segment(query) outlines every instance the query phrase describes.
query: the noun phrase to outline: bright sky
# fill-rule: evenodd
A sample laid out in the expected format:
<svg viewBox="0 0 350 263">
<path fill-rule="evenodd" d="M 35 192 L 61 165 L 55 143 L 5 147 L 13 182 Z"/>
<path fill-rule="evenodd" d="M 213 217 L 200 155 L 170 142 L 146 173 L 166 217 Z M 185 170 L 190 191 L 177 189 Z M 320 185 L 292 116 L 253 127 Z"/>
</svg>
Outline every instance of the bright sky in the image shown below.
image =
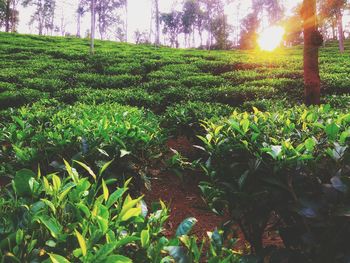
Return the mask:
<svg viewBox="0 0 350 263">
<path fill-rule="evenodd" d="M 129 41 L 133 41 L 134 32 L 137 30 L 144 31 L 149 31 L 151 14 L 151 0 L 129 0 L 129 8 L 128 6 L 129 13 L 128 22 L 129 26 L 128 29 Z M 58 0 L 57 3 L 55 18 L 55 24 L 59 26 L 63 22 L 65 26 L 65 31 L 75 35 L 76 31 L 76 11 L 78 0 Z M 20 21 L 18 29 L 20 33 L 37 33 L 36 27 L 29 27 L 29 21 L 33 12 L 33 8 L 26 8 L 20 7 Z M 161 12 L 167 12 L 174 8 L 176 9 L 183 0 L 159 0 Z M 229 23 L 233 25 L 237 24 L 236 18 L 237 16 L 237 9 L 236 5 L 232 4 L 226 7 L 225 11 L 228 16 Z M 245 16 L 249 11 L 251 4 L 251 0 L 241 0 L 240 17 Z M 81 29 L 81 34 L 85 35 L 90 26 L 90 15 L 88 12 L 82 20 Z M 296 6 L 296 5 L 303 0 L 283 0 L 284 3 L 287 9 L 287 14 L 291 12 L 292 8 Z M 62 19 L 64 16 L 64 22 Z"/>
</svg>

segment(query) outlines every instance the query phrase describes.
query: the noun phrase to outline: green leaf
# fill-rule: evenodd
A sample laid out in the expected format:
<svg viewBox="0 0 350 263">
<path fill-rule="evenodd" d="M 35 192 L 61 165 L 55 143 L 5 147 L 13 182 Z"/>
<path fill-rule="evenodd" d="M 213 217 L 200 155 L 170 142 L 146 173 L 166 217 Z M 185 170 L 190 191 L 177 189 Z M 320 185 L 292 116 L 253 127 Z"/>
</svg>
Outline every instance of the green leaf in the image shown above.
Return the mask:
<svg viewBox="0 0 350 263">
<path fill-rule="evenodd" d="M 93 178 L 96 182 L 97 179 L 97 176 L 96 175 L 90 167 L 83 163 L 75 160 L 74 162 L 78 163 L 78 164 L 84 168 Z"/>
<path fill-rule="evenodd" d="M 121 221 L 126 221 L 130 219 L 132 217 L 136 217 L 140 215 L 141 213 L 141 207 L 137 207 L 135 208 L 131 208 L 121 217 Z"/>
<path fill-rule="evenodd" d="M 350 130 L 348 130 L 343 132 L 342 131 L 340 138 L 340 142 L 341 144 L 345 144 L 345 143 L 348 137 L 349 139 L 350 135 Z"/>
<path fill-rule="evenodd" d="M 36 176 L 35 173 L 28 169 L 23 169 L 19 171 L 17 171 L 13 182 L 14 186 L 14 187 L 18 196 L 29 196 L 32 194 L 33 186 L 33 180 L 34 182 Z"/>
<path fill-rule="evenodd" d="M 53 174 L 52 176 L 53 190 L 56 192 L 58 192 L 61 186 L 61 181 L 59 177 L 57 175 Z"/>
<path fill-rule="evenodd" d="M 64 162 L 66 170 L 72 179 L 75 183 L 78 183 L 79 180 L 77 172 L 75 171 L 65 159 Z"/>
<path fill-rule="evenodd" d="M 333 140 L 336 139 L 336 138 L 338 134 L 340 129 L 338 125 L 334 123 L 330 123 L 332 124 L 328 124 L 325 128 L 325 131 L 328 137 Z"/>
<path fill-rule="evenodd" d="M 138 198 L 133 200 L 134 199 L 128 198 L 126 198 L 123 205 L 122 209 L 119 215 L 119 218 L 123 218 L 123 217 L 127 211 L 133 207 L 142 200 L 143 196 L 142 196 Z"/>
<path fill-rule="evenodd" d="M 247 119 L 243 119 L 240 123 L 240 124 L 242 127 L 243 132 L 246 133 L 247 133 L 247 132 L 249 129 L 250 121 Z"/>
<path fill-rule="evenodd" d="M 108 200 L 106 204 L 107 207 L 109 208 L 119 200 L 119 198 L 121 198 L 127 190 L 126 188 L 120 188 L 118 189 L 110 195 Z"/>
<path fill-rule="evenodd" d="M 143 248 L 147 247 L 149 243 L 150 239 L 150 236 L 149 229 L 145 230 L 147 229 L 141 231 L 141 244 Z"/>
<path fill-rule="evenodd" d="M 55 246 L 56 248 L 56 244 L 57 245 L 55 241 L 51 240 L 47 240 L 45 243 L 46 246 L 54 248 Z"/>
<path fill-rule="evenodd" d="M 16 233 L 16 244 L 19 245 L 21 244 L 23 240 L 24 234 L 22 229 L 18 229 Z"/>
<path fill-rule="evenodd" d="M 53 237 L 57 239 L 61 233 L 62 231 L 62 227 L 56 219 L 48 216 L 42 215 L 44 216 L 38 216 L 34 218 L 36 220 L 45 225 L 46 227 L 50 232 Z"/>
<path fill-rule="evenodd" d="M 75 229 L 75 233 L 78 240 L 79 245 L 81 249 L 83 257 L 84 256 L 86 256 L 87 252 L 87 248 L 85 238 L 76 230 Z"/>
<path fill-rule="evenodd" d="M 103 194 L 105 202 L 107 202 L 107 201 L 109 197 L 109 191 L 107 186 L 103 178 L 102 181 Z"/>
<path fill-rule="evenodd" d="M 132 260 L 130 258 L 120 255 L 110 255 L 110 257 L 109 255 L 105 261 L 105 263 L 132 263 Z"/>
<path fill-rule="evenodd" d="M 196 223 L 197 223 L 197 219 L 193 217 L 191 217 L 186 219 L 178 226 L 176 233 L 176 237 L 179 237 L 183 235 L 187 235 L 191 230 Z"/>
<path fill-rule="evenodd" d="M 56 209 L 54 204 L 50 201 L 46 199 L 39 199 L 46 204 L 52 211 L 55 215 L 56 213 Z"/>
<path fill-rule="evenodd" d="M 65 258 L 62 256 L 55 254 L 49 253 L 50 258 L 52 262 L 53 263 L 69 263 L 69 261 Z"/>
<path fill-rule="evenodd" d="M 105 163 L 102 167 L 99 172 L 99 175 L 102 175 L 105 170 L 109 167 L 114 160 L 114 159 L 110 161 Z"/>
<path fill-rule="evenodd" d="M 59 199 L 58 197 L 59 202 L 62 202 L 63 200 L 67 195 L 74 186 L 75 188 L 75 185 L 72 185 L 70 186 L 59 194 Z"/>
<path fill-rule="evenodd" d="M 314 138 L 308 138 L 305 142 L 305 146 L 308 151 L 311 152 L 313 151 L 316 145 L 316 142 Z"/>
</svg>

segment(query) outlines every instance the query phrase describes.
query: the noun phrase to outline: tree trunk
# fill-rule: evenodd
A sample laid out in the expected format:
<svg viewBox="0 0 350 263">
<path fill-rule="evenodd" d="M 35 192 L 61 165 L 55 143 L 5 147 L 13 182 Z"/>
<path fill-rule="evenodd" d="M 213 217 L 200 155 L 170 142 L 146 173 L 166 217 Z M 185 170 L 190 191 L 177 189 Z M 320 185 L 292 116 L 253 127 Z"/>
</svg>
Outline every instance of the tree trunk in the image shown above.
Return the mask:
<svg viewBox="0 0 350 263">
<path fill-rule="evenodd" d="M 78 11 L 77 18 L 77 31 L 76 35 L 77 37 L 81 37 L 81 15 Z"/>
<path fill-rule="evenodd" d="M 13 34 L 16 30 L 16 18 L 17 14 L 16 7 L 16 0 L 13 0 L 12 3 L 11 21 L 11 31 Z"/>
<path fill-rule="evenodd" d="M 160 25 L 159 8 L 159 4 L 158 0 L 155 0 L 155 12 L 156 20 L 155 18 L 156 22 L 156 32 L 155 43 L 158 47 L 160 43 Z"/>
<path fill-rule="evenodd" d="M 340 10 L 338 10 L 336 15 L 338 31 L 339 47 L 340 52 L 343 53 L 344 51 L 344 38 L 343 23 L 342 14 Z"/>
<path fill-rule="evenodd" d="M 317 37 L 321 37 L 317 29 L 316 8 L 316 0 L 304 0 L 303 2 L 302 15 L 303 19 L 304 37 L 304 77 L 305 99 L 305 105 L 316 105 L 320 104 L 320 84 L 319 67 L 318 58 L 319 46 L 319 41 L 317 41 Z"/>
<path fill-rule="evenodd" d="M 10 32 L 10 27 L 11 11 L 10 0 L 7 0 L 6 3 L 5 24 L 5 30 L 6 32 Z"/>
<path fill-rule="evenodd" d="M 90 31 L 91 35 L 90 50 L 90 54 L 94 54 L 94 47 L 95 31 L 95 0 L 91 0 L 91 33 Z"/>
<path fill-rule="evenodd" d="M 125 3 L 125 42 L 128 42 L 128 1 L 126 0 Z"/>
<path fill-rule="evenodd" d="M 337 36 L 336 38 L 335 25 L 333 21 L 332 20 L 331 26 L 332 30 L 332 34 L 333 40 L 336 40 Z"/>
</svg>

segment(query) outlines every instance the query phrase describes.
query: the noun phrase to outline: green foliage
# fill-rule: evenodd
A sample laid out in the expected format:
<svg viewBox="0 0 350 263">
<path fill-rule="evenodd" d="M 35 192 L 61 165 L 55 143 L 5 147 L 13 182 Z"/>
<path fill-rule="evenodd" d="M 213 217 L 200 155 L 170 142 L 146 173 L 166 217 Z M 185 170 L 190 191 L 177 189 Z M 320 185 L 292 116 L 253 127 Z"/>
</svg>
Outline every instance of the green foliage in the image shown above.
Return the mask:
<svg viewBox="0 0 350 263">
<path fill-rule="evenodd" d="M 4 145 L 0 150 L 0 164 L 10 170 L 14 168 L 27 167 L 39 162 L 45 167 L 57 163 L 63 155 L 67 160 L 72 158 L 86 161 L 93 166 L 99 166 L 98 160 L 103 161 L 107 158 L 114 158 L 124 164 L 124 167 L 117 167 L 120 171 L 119 175 L 123 178 L 128 177 L 139 177 L 138 170 L 147 165 L 147 161 L 154 155 L 159 154 L 159 148 L 163 140 L 163 136 L 160 129 L 158 118 L 150 112 L 114 103 L 101 104 L 93 106 L 79 103 L 72 106 L 67 106 L 62 108 L 62 104 L 54 100 L 36 102 L 31 106 L 23 107 L 13 112 L 1 127 L 0 144 Z M 137 164 L 138 169 L 127 168 L 132 167 Z M 122 153 L 127 151 L 127 155 Z"/>
<path fill-rule="evenodd" d="M 323 102 L 332 105 L 317 108 L 295 107 L 290 105 L 301 103 L 303 95 L 302 50 L 298 47 L 267 53 L 252 51 L 212 51 L 173 49 L 143 45 L 96 41 L 96 55 L 88 56 L 88 39 L 49 37 L 0 33 L 0 175 L 13 179 L 11 187 L 1 188 L 0 205 L 0 252 L 4 262 L 22 262 L 24 258 L 47 262 L 90 261 L 102 256 L 101 262 L 168 262 L 172 260 L 192 262 L 236 262 L 239 256 L 232 252 L 233 242 L 227 239 L 229 233 L 218 231 L 209 234 L 210 243 L 203 247 L 198 238 L 188 235 L 195 219 L 188 219 L 180 227 L 178 238 L 167 239 L 161 235 L 161 226 L 168 215 L 165 205 L 145 217 L 141 199 L 126 196 L 123 189 L 129 178 L 134 178 L 127 188 L 137 193 L 142 182 L 149 188 L 146 169 L 153 161 L 158 163 L 166 135 L 198 137 L 195 143 L 203 150 L 202 159 L 191 163 L 176 150 L 167 165 L 181 172 L 187 169 L 197 170 L 200 164 L 209 178 L 200 186 L 212 209 L 218 213 L 227 208 L 232 219 L 239 223 L 254 251 L 262 255 L 261 237 L 270 219 L 282 219 L 272 228 L 281 235 L 292 262 L 303 262 L 304 258 L 318 262 L 335 262 L 334 258 L 341 260 L 346 256 L 349 232 L 348 214 L 349 148 L 349 54 L 338 55 L 337 46 L 332 43 L 320 50 L 320 72 L 324 93 Z M 47 176 L 36 176 L 30 171 L 38 162 Z M 128 211 L 121 212 L 124 202 L 137 200 Z M 232 107 L 239 107 L 248 113 L 239 113 Z M 60 160 L 76 160 L 69 166 Z M 254 40 L 246 38 L 245 45 Z M 125 238 L 126 244 L 117 243 Z"/>
<path fill-rule="evenodd" d="M 181 104 L 176 104 L 167 108 L 161 123 L 162 127 L 166 128 L 172 135 L 186 135 L 192 137 L 196 134 L 202 134 L 204 131 L 202 126 L 201 128 L 201 121 L 210 119 L 212 120 L 216 119 L 217 120 L 225 116 L 229 115 L 233 112 L 233 108 L 222 104 L 215 103 L 193 102 L 189 102 Z"/>
<path fill-rule="evenodd" d="M 145 45 L 131 45 L 120 43 L 96 41 L 96 56 L 88 56 L 88 43 L 86 39 L 14 35 L 1 33 L 0 38 L 1 47 L 0 60 L 4 62 L 0 66 L 0 92 L 12 92 L 0 95 L 5 102 L 0 104 L 1 109 L 20 106 L 37 101 L 42 97 L 53 98 L 68 104 L 78 101 L 90 103 L 116 102 L 133 106 L 144 106 L 158 113 L 164 112 L 168 106 L 182 102 L 197 101 L 220 103 L 236 106 L 240 106 L 250 101 L 257 101 L 268 98 L 279 100 L 286 97 L 295 104 L 301 102 L 303 97 L 302 52 L 298 47 L 266 55 L 255 51 L 244 52 L 228 51 L 214 51 L 188 50 L 175 50 L 167 48 L 157 48 Z M 350 65 L 348 55 L 340 56 L 335 53 L 336 46 L 331 46 L 320 51 L 320 69 L 323 88 L 326 94 L 348 94 L 349 86 L 348 78 Z M 32 94 L 34 91 L 43 92 L 41 96 Z"/>
<path fill-rule="evenodd" d="M 239 258 L 232 250 L 223 249 L 221 243 L 214 247 L 218 238 L 222 238 L 221 234 L 217 231 L 210 233 L 210 251 L 204 253 L 204 241 L 198 246 L 196 237 L 190 235 L 191 229 L 197 221 L 193 218 L 188 218 L 179 225 L 175 238 L 167 239 L 162 234 L 163 226 L 168 217 L 168 209 L 162 201 L 159 208 L 149 212 L 142 196 L 134 199 L 128 193 L 129 180 L 120 187 L 114 188 L 115 180 L 106 180 L 103 172 L 105 167 L 101 169 L 97 176 L 90 168 L 82 163 L 78 163 L 93 177 L 85 177 L 78 173 L 69 163 L 65 161 L 64 174 L 50 174 L 43 177 L 39 168 L 37 175 L 30 170 L 21 170 L 17 172 L 10 187 L 0 193 L 0 213 L 1 217 L 0 226 L 0 257 L 3 262 L 131 262 L 163 262 L 167 260 L 177 260 L 183 262 L 199 262 L 205 257 L 214 260 L 225 260 L 231 262 L 238 262 Z"/>
<path fill-rule="evenodd" d="M 207 153 L 207 159 L 203 160 L 202 166 L 208 177 L 207 181 L 201 183 L 200 187 L 212 210 L 217 213 L 223 213 L 227 207 L 233 221 L 239 225 L 257 255 L 263 256 L 262 236 L 271 218 L 278 218 L 282 221 L 274 227 L 278 230 L 287 248 L 299 257 L 300 262 L 309 258 L 316 262 L 330 262 L 335 258 L 346 257 L 348 251 L 341 245 L 349 242 L 349 223 L 347 211 L 350 207 L 348 196 L 348 182 L 350 178 L 349 160 L 350 126 L 350 113 L 339 113 L 328 105 L 313 108 L 297 107 L 279 112 L 261 112 L 255 108 L 253 113 L 242 113 L 234 112 L 229 118 L 214 122 L 205 122 L 206 136 L 199 136 L 204 146 L 203 150 Z"/>
</svg>

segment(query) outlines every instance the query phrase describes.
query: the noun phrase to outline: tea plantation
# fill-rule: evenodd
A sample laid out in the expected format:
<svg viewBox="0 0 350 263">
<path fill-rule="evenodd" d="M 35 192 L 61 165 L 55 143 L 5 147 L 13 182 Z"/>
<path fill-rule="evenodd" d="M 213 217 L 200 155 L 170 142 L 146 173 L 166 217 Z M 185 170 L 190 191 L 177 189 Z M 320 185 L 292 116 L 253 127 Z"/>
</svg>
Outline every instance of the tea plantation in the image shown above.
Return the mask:
<svg viewBox="0 0 350 263">
<path fill-rule="evenodd" d="M 0 262 L 283 262 L 345 262 L 349 262 L 350 248 L 350 42 L 344 55 L 339 54 L 336 43 L 328 43 L 320 52 L 320 71 L 322 83 L 322 105 L 317 107 L 302 106 L 303 92 L 302 47 L 287 48 L 270 53 L 258 51 L 203 51 L 97 41 L 95 56 L 88 55 L 89 41 L 84 39 L 51 37 L 0 33 Z M 199 188 L 213 213 L 224 214 L 230 219 L 223 230 L 215 230 L 203 241 L 190 233 L 197 219 L 188 218 L 179 226 L 173 239 L 163 236 L 163 228 L 170 212 L 164 203 L 146 205 L 141 194 L 141 188 L 151 189 L 149 168 L 160 169 L 172 168 L 184 176 L 194 171 L 200 178 Z M 196 155 L 189 158 L 178 153 L 171 157 L 165 142 L 179 136 L 185 136 L 195 145 Z M 265 248 L 261 238 L 268 227 L 280 235 L 284 248 Z M 231 225 L 238 225 L 248 243 L 248 252 L 234 251 L 235 241 L 230 234 Z"/>
</svg>

